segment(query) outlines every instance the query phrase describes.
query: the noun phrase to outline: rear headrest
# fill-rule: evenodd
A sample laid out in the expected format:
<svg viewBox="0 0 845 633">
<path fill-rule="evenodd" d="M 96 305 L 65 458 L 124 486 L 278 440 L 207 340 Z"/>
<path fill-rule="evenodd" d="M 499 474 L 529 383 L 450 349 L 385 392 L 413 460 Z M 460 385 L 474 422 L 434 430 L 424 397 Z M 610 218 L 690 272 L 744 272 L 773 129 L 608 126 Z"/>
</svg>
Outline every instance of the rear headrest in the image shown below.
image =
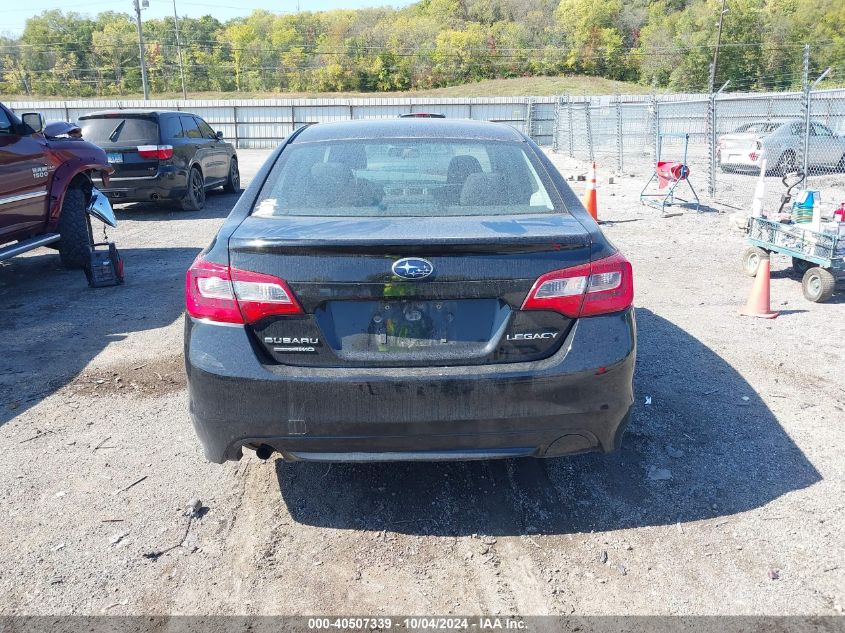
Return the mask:
<svg viewBox="0 0 845 633">
<path fill-rule="evenodd" d="M 359 144 L 344 144 L 331 147 L 329 152 L 328 161 L 334 163 L 341 163 L 355 170 L 366 169 L 367 165 L 367 159 L 365 147 Z"/>
<path fill-rule="evenodd" d="M 502 174 L 496 172 L 486 173 L 474 173 L 469 175 L 461 191 L 460 202 L 461 206 L 493 206 L 503 204 L 507 204 L 505 183 Z"/>
<path fill-rule="evenodd" d="M 314 164 L 310 171 L 310 184 L 307 194 L 307 198 L 309 206 L 331 205 L 336 203 L 342 195 L 346 194 L 354 184 L 354 177 L 350 167 L 344 164 L 332 162 Z"/>
<path fill-rule="evenodd" d="M 456 155 L 450 161 L 447 171 L 447 183 L 464 183 L 470 174 L 482 172 L 482 168 L 480 163 L 477 158 L 469 155 Z"/>
</svg>

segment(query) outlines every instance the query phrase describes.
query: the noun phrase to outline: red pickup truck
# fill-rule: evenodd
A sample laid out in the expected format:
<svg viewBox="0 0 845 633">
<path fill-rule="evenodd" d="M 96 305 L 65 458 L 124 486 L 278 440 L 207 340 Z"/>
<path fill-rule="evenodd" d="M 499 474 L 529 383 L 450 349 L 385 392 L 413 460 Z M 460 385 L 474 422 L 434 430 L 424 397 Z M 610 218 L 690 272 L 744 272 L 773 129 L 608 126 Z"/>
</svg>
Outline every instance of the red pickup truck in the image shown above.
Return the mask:
<svg viewBox="0 0 845 633">
<path fill-rule="evenodd" d="M 84 268 L 88 265 L 93 241 L 89 212 L 96 195 L 92 181 L 95 174 L 107 183 L 112 170 L 103 150 L 73 134 L 52 137 L 46 134 L 43 116 L 38 113 L 25 113 L 19 118 L 0 102 L 0 261 L 42 246 L 57 247 L 63 266 L 71 268 Z"/>
</svg>

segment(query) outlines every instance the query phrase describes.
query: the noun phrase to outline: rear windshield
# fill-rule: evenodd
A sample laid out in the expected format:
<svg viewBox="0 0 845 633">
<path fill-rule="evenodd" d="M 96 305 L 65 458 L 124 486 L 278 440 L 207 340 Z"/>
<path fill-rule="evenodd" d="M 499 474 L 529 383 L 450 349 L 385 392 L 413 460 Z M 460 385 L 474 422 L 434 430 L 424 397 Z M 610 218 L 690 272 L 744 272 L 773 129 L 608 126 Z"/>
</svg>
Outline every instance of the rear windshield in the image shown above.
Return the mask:
<svg viewBox="0 0 845 633">
<path fill-rule="evenodd" d="M 539 165 L 534 163 L 521 143 L 454 140 L 425 141 L 404 139 L 377 139 L 294 144 L 284 149 L 257 199 L 253 216 L 441 216 L 530 214 L 552 212 L 562 206 Z"/>
<path fill-rule="evenodd" d="M 783 124 L 779 123 L 758 123 L 760 122 L 743 125 L 735 130 L 739 133 L 743 132 L 754 133 L 771 133 Z"/>
<path fill-rule="evenodd" d="M 150 118 L 119 116 L 99 118 L 87 118 L 79 121 L 84 139 L 97 145 L 150 144 L 157 144 L 159 139 L 158 123 L 156 119 Z"/>
</svg>

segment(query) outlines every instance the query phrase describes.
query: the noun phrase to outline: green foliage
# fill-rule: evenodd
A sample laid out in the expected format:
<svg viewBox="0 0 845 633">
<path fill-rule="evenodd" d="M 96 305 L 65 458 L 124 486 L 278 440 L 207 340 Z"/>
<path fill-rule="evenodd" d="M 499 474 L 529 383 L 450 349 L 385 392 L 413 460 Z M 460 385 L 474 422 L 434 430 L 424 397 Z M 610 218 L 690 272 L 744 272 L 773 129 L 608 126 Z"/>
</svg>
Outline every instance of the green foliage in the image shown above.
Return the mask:
<svg viewBox="0 0 845 633">
<path fill-rule="evenodd" d="M 721 0 L 422 0 L 406 7 L 276 14 L 263 10 L 223 23 L 210 16 L 179 19 L 181 48 L 189 91 L 250 92 L 336 91 L 381 92 L 438 88 L 490 79 L 580 74 L 686 91 L 703 91 L 707 87 Z M 53 96 L 114 96 L 139 93 L 141 83 L 135 22 L 131 15 L 110 11 L 92 17 L 51 9 L 29 19 L 20 37 L 0 37 L 0 87 L 5 93 Z M 845 76 L 845 3 L 841 0 L 727 0 L 716 83 L 730 80 L 732 89 L 786 90 L 800 85 L 803 44 L 812 44 L 811 71 L 814 75 L 828 66 Z M 180 84 L 174 18 L 144 21 L 146 56 L 152 93 L 179 92 Z"/>
</svg>

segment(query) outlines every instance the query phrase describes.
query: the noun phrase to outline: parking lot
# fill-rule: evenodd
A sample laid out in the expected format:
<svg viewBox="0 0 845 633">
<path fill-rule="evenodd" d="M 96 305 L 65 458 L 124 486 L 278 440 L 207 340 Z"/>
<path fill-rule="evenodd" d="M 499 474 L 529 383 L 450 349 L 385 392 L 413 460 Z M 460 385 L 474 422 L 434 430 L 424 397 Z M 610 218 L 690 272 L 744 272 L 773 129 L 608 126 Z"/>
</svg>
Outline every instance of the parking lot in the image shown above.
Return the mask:
<svg viewBox="0 0 845 633">
<path fill-rule="evenodd" d="M 204 211 L 191 213 L 139 205 L 118 208 L 119 228 L 111 233 L 125 257 L 126 285 L 92 291 L 79 271 L 63 271 L 54 252 L 44 248 L 0 264 L 0 446 L 5 457 L 0 465 L 0 554 L 6 567 L 0 577 L 0 612 L 7 614 L 451 614 L 837 614 L 845 604 L 845 424 L 845 293 L 822 305 L 806 302 L 786 260 L 773 258 L 772 301 L 781 316 L 772 322 L 738 316 L 752 282 L 739 271 L 744 237 L 730 230 L 726 215 L 711 211 L 664 218 L 637 202 L 642 178 L 621 177 L 611 186 L 601 176 L 599 186 L 600 213 L 607 234 L 634 264 L 639 338 L 635 418 L 618 453 L 561 459 L 433 464 L 287 464 L 275 459 L 262 462 L 249 452 L 241 462 L 216 465 L 205 462 L 188 417 L 182 354 L 184 272 L 229 212 L 237 196 L 211 193 Z M 240 150 L 243 185 L 247 185 L 268 151 Z M 184 513 L 191 499 L 201 499 L 204 509 L 195 520 Z M 583 167 L 555 156 L 565 175 Z M 845 175 L 838 174 L 824 185 L 842 192 Z"/>
</svg>

